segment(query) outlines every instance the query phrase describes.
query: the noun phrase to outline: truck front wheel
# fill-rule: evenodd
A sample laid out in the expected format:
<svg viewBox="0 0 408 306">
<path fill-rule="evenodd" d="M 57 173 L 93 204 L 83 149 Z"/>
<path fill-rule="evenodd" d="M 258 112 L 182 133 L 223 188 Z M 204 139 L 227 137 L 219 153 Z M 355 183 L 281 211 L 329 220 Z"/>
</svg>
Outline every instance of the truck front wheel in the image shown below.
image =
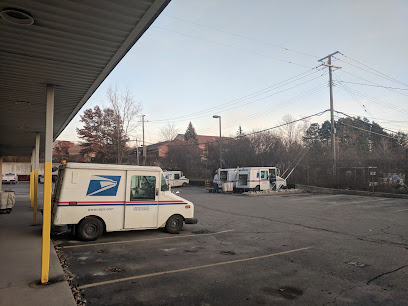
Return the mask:
<svg viewBox="0 0 408 306">
<path fill-rule="evenodd" d="M 98 218 L 92 217 L 87 217 L 80 222 L 78 226 L 78 230 L 77 231 L 79 239 L 87 241 L 97 240 L 102 234 L 104 228 L 102 223 Z"/>
<path fill-rule="evenodd" d="M 172 234 L 178 234 L 181 230 L 183 226 L 183 219 L 181 216 L 177 215 L 173 215 L 167 220 L 166 225 L 166 231 Z"/>
</svg>

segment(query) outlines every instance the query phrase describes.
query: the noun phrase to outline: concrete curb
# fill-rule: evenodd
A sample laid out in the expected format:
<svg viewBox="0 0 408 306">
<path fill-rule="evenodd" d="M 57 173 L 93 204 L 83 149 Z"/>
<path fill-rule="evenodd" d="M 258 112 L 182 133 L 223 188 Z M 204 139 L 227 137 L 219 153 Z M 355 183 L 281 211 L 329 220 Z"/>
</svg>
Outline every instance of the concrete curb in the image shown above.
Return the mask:
<svg viewBox="0 0 408 306">
<path fill-rule="evenodd" d="M 379 192 L 360 191 L 354 190 L 336 189 L 311 186 L 296 184 L 296 189 L 300 189 L 310 193 L 333 194 L 343 194 L 352 195 L 365 196 L 378 197 L 395 198 L 408 199 L 408 194 L 398 194 Z"/>
</svg>

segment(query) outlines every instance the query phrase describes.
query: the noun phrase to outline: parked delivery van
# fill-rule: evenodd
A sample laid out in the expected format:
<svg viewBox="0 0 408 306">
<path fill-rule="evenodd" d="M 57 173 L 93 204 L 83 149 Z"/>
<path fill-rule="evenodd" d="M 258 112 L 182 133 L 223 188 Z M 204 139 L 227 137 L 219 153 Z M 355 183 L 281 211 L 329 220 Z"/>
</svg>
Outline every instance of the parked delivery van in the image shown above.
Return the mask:
<svg viewBox="0 0 408 306">
<path fill-rule="evenodd" d="M 182 186 L 183 187 L 188 186 L 189 182 L 189 179 L 185 177 L 181 171 L 165 171 L 167 170 L 163 171 L 164 176 L 167 182 L 170 187 L 178 187 Z"/>
<path fill-rule="evenodd" d="M 196 224 L 198 220 L 194 216 L 194 204 L 170 192 L 162 171 L 159 167 L 115 165 L 68 163 L 60 166 L 52 200 L 52 221 L 54 225 L 70 225 L 81 240 L 97 240 L 103 232 L 165 228 L 170 233 L 179 233 L 183 226 L 183 222 L 187 224 Z"/>
<path fill-rule="evenodd" d="M 239 168 L 238 177 L 238 181 L 236 185 L 236 190 L 247 191 L 247 190 L 260 191 L 270 190 L 271 189 L 278 190 L 281 188 L 286 188 L 287 185 L 286 180 L 280 177 L 280 170 L 275 167 L 247 167 L 245 168 Z"/>
</svg>

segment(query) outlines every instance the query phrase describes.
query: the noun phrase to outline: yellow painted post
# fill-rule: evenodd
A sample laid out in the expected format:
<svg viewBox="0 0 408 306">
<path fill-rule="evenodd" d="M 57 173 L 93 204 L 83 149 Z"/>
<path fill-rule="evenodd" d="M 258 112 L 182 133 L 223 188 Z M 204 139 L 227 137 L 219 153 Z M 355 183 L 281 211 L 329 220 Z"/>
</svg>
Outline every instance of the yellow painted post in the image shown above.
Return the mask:
<svg viewBox="0 0 408 306">
<path fill-rule="evenodd" d="M 36 133 L 35 151 L 34 162 L 34 181 L 33 188 L 34 186 L 33 195 L 33 225 L 37 225 L 37 218 L 38 198 L 38 184 L 39 164 L 39 156 L 40 138 L 40 134 Z"/>
<path fill-rule="evenodd" d="M 34 185 L 33 187 L 34 179 L 34 171 L 31 171 L 30 174 L 30 193 L 31 207 L 33 207 L 33 199 L 34 199 L 33 195 Z"/>
<path fill-rule="evenodd" d="M 52 183 L 52 155 L 53 133 L 54 100 L 54 85 L 47 84 L 47 94 L 46 117 L 45 144 L 44 180 L 44 190 L 43 213 L 42 247 L 41 281 L 42 284 L 48 283 L 49 278 L 50 247 L 51 215 L 51 205 Z"/>
<path fill-rule="evenodd" d="M 34 173 L 34 186 L 33 195 L 33 225 L 36 225 L 37 223 L 37 217 L 38 199 L 38 177 L 39 169 L 37 168 L 35 168 Z"/>
<path fill-rule="evenodd" d="M 50 249 L 50 242 L 51 220 L 51 203 L 52 181 L 52 162 L 45 162 L 44 167 L 44 196 L 43 219 L 43 228 L 42 251 L 41 279 L 41 283 L 47 283 L 49 278 L 49 271 Z"/>
<path fill-rule="evenodd" d="M 34 200 L 34 164 L 35 152 L 35 148 L 33 148 L 31 158 L 31 164 L 30 181 L 30 196 L 31 208 L 33 208 Z"/>
</svg>

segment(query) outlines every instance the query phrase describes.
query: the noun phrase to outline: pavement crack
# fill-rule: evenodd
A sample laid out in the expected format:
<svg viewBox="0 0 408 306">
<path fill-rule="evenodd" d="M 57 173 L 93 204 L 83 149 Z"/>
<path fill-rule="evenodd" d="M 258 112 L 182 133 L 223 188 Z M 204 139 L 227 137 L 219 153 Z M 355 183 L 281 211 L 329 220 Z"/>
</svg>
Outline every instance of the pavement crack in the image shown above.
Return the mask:
<svg viewBox="0 0 408 306">
<path fill-rule="evenodd" d="M 380 274 L 373 278 L 367 281 L 367 285 L 368 285 L 375 280 L 385 275 L 393 273 L 398 271 L 404 268 L 408 267 L 408 265 L 404 265 L 400 267 L 391 271 L 385 272 L 381 274 Z"/>
</svg>

